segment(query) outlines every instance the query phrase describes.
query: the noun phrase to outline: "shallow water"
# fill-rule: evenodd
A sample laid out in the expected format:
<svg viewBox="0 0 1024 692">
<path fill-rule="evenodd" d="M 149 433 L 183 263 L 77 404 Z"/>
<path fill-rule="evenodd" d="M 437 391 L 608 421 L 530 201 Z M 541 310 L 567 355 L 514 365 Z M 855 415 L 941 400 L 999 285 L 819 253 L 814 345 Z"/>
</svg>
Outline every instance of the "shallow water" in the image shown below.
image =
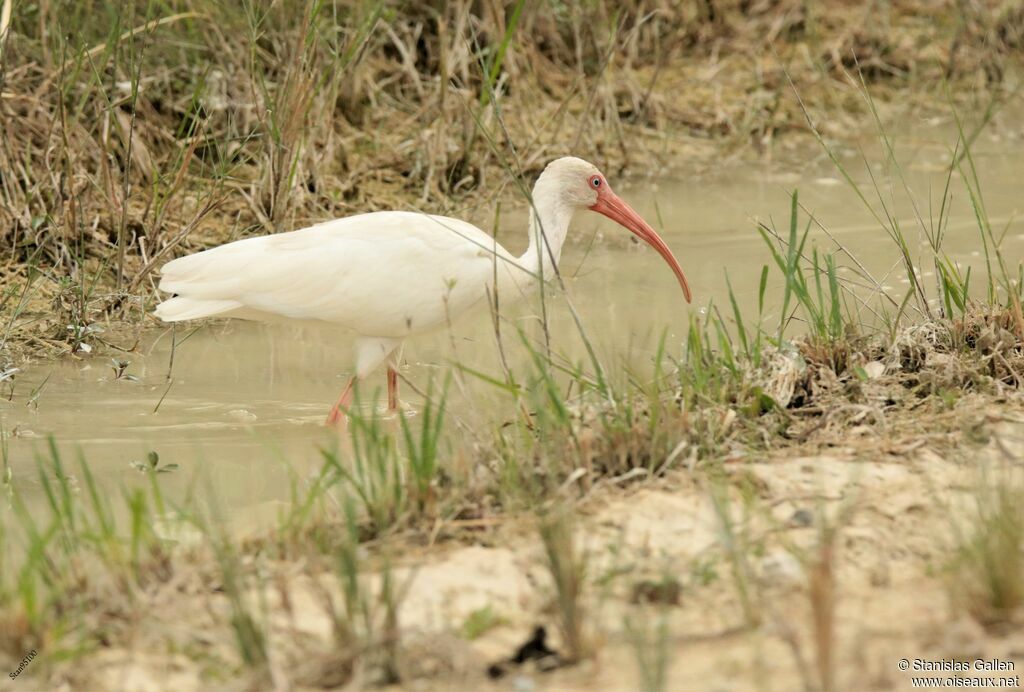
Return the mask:
<svg viewBox="0 0 1024 692">
<path fill-rule="evenodd" d="M 45 453 L 52 434 L 68 465 L 81 452 L 101 484 L 112 491 L 143 480 L 130 465 L 156 450 L 162 464 L 178 463 L 179 469 L 160 478 L 169 495 L 181 497 L 192 487 L 212 487 L 231 518 L 248 526 L 255 516 L 270 520 L 276 503 L 288 499 L 290 472 L 300 479 L 320 466 L 320 449 L 334 440 L 321 423 L 346 380 L 350 364 L 347 337 L 334 331 L 233 322 L 207 325 L 189 336 L 190 328 L 148 331 L 136 352 L 125 354 L 128 378 L 115 379 L 109 355 L 38 365 L 3 384 L 0 414 L 13 478 L 30 502 L 41 498 L 33 458 Z M 625 363 L 643 372 L 663 331 L 670 353 L 680 354 L 690 314 L 713 304 L 728 308 L 726 272 L 747 315 L 755 313 L 760 269 L 769 256 L 755 229 L 755 220 L 770 221 L 783 232 L 788 227 L 789 193 L 798 188 L 801 202 L 898 297 L 906 291 L 892 242 L 818 148 L 784 152 L 784 161 L 733 161 L 712 173 L 619 185 L 616 189 L 659 229 L 684 266 L 696 297 L 688 308 L 670 271 L 653 251 L 630 241 L 628 233 L 593 214 L 578 215 L 560 265 L 572 300 L 605 364 Z M 1004 127 L 978 138 L 973 151 L 989 216 L 996 234 L 1005 232 L 1004 253 L 1015 267 L 1024 248 L 1022 177 L 1024 170 L 1024 129 Z M 403 375 L 421 388 L 450 370 L 452 360 L 491 374 L 501 373 L 494 333 L 485 308 L 444 332 L 409 341 L 405 350 Z M 897 139 L 907 179 L 924 217 L 937 216 L 953 139 L 949 123 L 920 123 Z M 465 435 L 487 439 L 489 425 L 514 415 L 508 398 L 466 374 L 451 387 L 451 414 L 465 424 Z M 976 221 L 962 181 L 954 174 L 952 211 L 945 248 L 953 260 L 975 271 L 974 287 L 980 288 L 984 264 Z M 900 220 L 913 249 L 927 257 L 914 213 L 900 182 L 888 178 L 876 143 L 866 139 L 863 145 L 890 212 Z M 583 359 L 582 345 L 561 295 L 549 301 L 552 349 L 575 360 Z M 504 330 L 506 351 L 514 369 L 524 362 L 524 352 L 510 325 L 521 324 L 539 339 L 537 305 L 515 307 Z M 507 215 L 498 238 L 516 253 L 525 246 L 524 213 Z M 877 209 L 879 204 L 856 146 L 844 149 L 844 161 Z M 811 231 L 819 249 L 832 249 L 829 240 L 819 230 Z M 405 389 L 414 416 L 419 397 Z M 178 342 L 169 377 L 172 338 Z M 383 374 L 370 385 L 384 387 Z"/>
</svg>

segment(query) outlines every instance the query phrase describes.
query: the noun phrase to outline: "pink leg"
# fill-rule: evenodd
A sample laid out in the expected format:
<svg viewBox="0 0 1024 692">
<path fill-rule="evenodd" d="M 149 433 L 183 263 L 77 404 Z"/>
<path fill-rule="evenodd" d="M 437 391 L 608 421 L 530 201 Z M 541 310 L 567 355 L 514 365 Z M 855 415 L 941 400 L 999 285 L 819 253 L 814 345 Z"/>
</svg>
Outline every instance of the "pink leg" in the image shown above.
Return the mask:
<svg viewBox="0 0 1024 692">
<path fill-rule="evenodd" d="M 388 408 L 389 412 L 397 411 L 399 407 L 398 392 L 398 374 L 396 370 L 389 365 L 387 371 L 388 401 Z"/>
<path fill-rule="evenodd" d="M 340 428 L 345 428 L 347 410 L 353 398 L 353 390 L 357 377 L 352 377 L 342 392 L 337 402 L 330 411 L 325 424 L 329 426 L 336 426 Z"/>
</svg>

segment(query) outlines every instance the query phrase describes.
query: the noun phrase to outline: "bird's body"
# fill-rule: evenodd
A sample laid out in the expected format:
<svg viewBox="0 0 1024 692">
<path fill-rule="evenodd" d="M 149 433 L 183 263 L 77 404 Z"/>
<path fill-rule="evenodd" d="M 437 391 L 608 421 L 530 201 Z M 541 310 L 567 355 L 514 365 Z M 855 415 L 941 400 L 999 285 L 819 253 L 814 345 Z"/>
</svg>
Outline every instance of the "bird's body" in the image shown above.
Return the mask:
<svg viewBox="0 0 1024 692">
<path fill-rule="evenodd" d="M 365 377 L 395 353 L 407 337 L 438 328 L 496 292 L 503 304 L 528 292 L 539 280 L 551 278 L 574 212 L 584 204 L 622 222 L 640 222 L 646 229 L 632 229 L 670 259 L 671 254 L 653 231 L 608 189 L 596 168 L 580 159 L 562 158 L 548 166 L 534 187 L 529 246 L 521 257 L 512 256 L 487 233 L 467 222 L 447 217 L 400 211 L 375 212 L 348 217 L 291 232 L 244 239 L 171 261 L 163 267 L 160 289 L 175 295 L 159 305 L 155 314 L 167 322 L 218 316 L 264 321 L 318 321 L 337 325 L 356 333 L 356 381 Z M 590 186 L 596 178 L 599 192 L 627 209 L 600 209 L 601 199 Z M 396 404 L 394 361 L 389 366 L 390 404 Z M 582 189 L 566 195 L 566 186 L 576 181 Z M 676 272 L 689 300 L 690 296 L 680 269 Z M 351 395 L 351 382 L 338 405 Z M 332 417 L 340 418 L 337 406 Z"/>
<path fill-rule="evenodd" d="M 286 233 L 244 239 L 170 262 L 163 268 L 160 288 L 179 295 L 159 305 L 157 315 L 166 320 L 219 316 L 262 320 L 322 321 L 343 326 L 361 335 L 399 339 L 443 324 L 446 308 L 458 314 L 481 298 L 494 276 L 494 261 L 513 263 L 515 259 L 482 231 L 469 223 L 446 217 L 394 211 L 361 214 Z M 388 301 L 373 300 L 375 296 L 388 296 Z"/>
</svg>

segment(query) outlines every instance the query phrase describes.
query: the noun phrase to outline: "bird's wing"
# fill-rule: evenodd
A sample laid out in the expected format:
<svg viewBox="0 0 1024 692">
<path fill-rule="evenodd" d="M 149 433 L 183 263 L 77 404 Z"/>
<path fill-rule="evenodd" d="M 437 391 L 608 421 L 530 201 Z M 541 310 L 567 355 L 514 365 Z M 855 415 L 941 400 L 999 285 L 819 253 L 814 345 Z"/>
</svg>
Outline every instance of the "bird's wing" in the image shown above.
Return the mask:
<svg viewBox="0 0 1024 692">
<path fill-rule="evenodd" d="M 210 315 L 255 312 L 296 320 L 323 320 L 341 325 L 366 335 L 396 337 L 435 326 L 485 295 L 496 253 L 502 262 L 510 257 L 488 234 L 461 220 L 407 212 L 379 212 L 346 218 L 288 233 L 244 239 L 170 262 L 163 267 L 160 289 L 178 295 L 158 308 L 157 315 L 171 319 L 186 319 L 200 315 L 199 303 L 218 307 Z M 179 300 L 178 309 L 191 317 L 176 318 L 170 305 Z"/>
</svg>

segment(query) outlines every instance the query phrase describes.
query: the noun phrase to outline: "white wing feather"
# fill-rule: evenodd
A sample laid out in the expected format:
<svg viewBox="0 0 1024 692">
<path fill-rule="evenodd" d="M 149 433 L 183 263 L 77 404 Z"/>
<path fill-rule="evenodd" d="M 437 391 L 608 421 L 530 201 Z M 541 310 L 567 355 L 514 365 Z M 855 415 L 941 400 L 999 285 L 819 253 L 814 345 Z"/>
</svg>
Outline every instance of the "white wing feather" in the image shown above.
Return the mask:
<svg viewBox="0 0 1024 692">
<path fill-rule="evenodd" d="M 486 233 L 462 220 L 408 212 L 379 212 L 349 217 L 287 233 L 245 239 L 172 261 L 163 266 L 160 289 L 177 295 L 160 304 L 155 314 L 167 322 L 216 315 L 255 319 L 319 320 L 334 323 L 368 336 L 399 338 L 443 324 L 447 313 L 454 317 L 484 297 L 493 277 L 495 260 L 501 264 L 514 259 Z"/>
</svg>

